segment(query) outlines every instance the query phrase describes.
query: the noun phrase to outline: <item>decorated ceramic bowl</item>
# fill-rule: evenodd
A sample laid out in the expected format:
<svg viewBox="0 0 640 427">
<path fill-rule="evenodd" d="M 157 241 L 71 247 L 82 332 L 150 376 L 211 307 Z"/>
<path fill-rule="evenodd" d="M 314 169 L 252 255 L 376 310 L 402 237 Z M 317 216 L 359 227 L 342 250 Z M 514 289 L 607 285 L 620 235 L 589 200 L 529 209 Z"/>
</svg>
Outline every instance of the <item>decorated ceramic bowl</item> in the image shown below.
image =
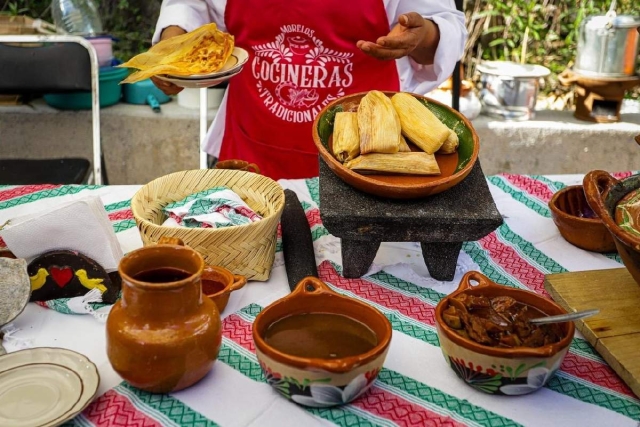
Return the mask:
<svg viewBox="0 0 640 427">
<path fill-rule="evenodd" d="M 559 342 L 535 348 L 527 347 L 501 348 L 484 345 L 456 333 L 443 319 L 443 311 L 449 307 L 451 299 L 464 293 L 476 296 L 485 296 L 491 298 L 499 296 L 510 296 L 520 303 L 529 305 L 548 315 L 566 314 L 564 309 L 550 300 L 534 293 L 497 284 L 478 272 L 469 272 L 463 278 L 457 290 L 440 301 L 436 309 L 436 326 L 443 354 L 447 362 L 459 378 L 475 389 L 486 393 L 500 395 L 521 395 L 531 393 L 546 385 L 560 366 L 568 350 L 576 328 L 572 322 L 560 324 L 563 335 Z"/>
<path fill-rule="evenodd" d="M 585 177 L 583 183 L 587 200 L 590 206 L 602 221 L 612 236 L 619 254 L 624 264 L 636 282 L 640 285 L 640 230 L 630 231 L 628 227 L 623 229 L 616 221 L 616 210 L 619 204 L 626 196 L 640 188 L 640 175 L 634 175 L 618 181 L 606 171 L 596 170 L 588 173 Z"/>
<path fill-rule="evenodd" d="M 585 250 L 604 253 L 617 251 L 611 235 L 603 223 L 588 205 L 582 184 L 566 187 L 554 194 L 549 204 L 553 220 L 563 238 L 568 242 L 575 246 Z"/>
<path fill-rule="evenodd" d="M 256 347 L 256 355 L 268 383 L 284 397 L 298 404 L 310 407 L 330 407 L 348 403 L 363 395 L 373 383 L 382 367 L 391 341 L 391 325 L 385 316 L 374 308 L 357 300 L 340 295 L 331 290 L 325 283 L 314 277 L 307 277 L 301 281 L 290 295 L 277 301 L 266 308 L 256 317 L 253 329 L 253 337 Z M 329 358 L 307 357 L 285 353 L 268 339 L 271 330 L 278 322 L 309 314 L 338 315 L 357 322 L 375 336 L 375 341 L 367 352 L 346 357 Z M 297 347 L 305 347 L 310 327 L 304 326 L 299 330 L 303 333 Z"/>
<path fill-rule="evenodd" d="M 330 103 L 320 111 L 313 124 L 313 139 L 321 158 L 336 175 L 346 183 L 363 192 L 382 197 L 397 199 L 410 199 L 426 197 L 443 192 L 460 183 L 471 171 L 477 160 L 479 149 L 479 138 L 470 121 L 457 111 L 439 102 L 417 94 L 411 94 L 428 108 L 437 118 L 458 135 L 459 145 L 456 154 L 436 154 L 436 158 L 442 174 L 438 176 L 397 175 L 362 175 L 347 168 L 331 154 L 333 127 L 336 113 L 343 111 L 356 111 L 360 101 L 368 92 L 344 96 Z M 384 92 L 387 96 L 392 97 L 396 92 Z"/>
</svg>

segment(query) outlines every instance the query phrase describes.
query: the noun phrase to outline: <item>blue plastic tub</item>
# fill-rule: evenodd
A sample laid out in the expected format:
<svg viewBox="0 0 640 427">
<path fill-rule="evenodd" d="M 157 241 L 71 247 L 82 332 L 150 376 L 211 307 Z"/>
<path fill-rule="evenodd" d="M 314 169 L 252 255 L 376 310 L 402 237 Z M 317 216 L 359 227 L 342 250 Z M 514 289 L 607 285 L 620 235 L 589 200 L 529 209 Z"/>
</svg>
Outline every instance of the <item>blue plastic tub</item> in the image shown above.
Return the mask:
<svg viewBox="0 0 640 427">
<path fill-rule="evenodd" d="M 119 83 L 128 76 L 129 71 L 125 68 L 105 67 L 99 69 L 99 99 L 101 108 L 116 104 L 122 99 L 122 85 Z M 78 93 L 56 94 L 48 94 L 43 96 L 46 103 L 51 106 L 63 110 L 82 110 L 91 109 L 91 92 L 76 92 Z"/>
</svg>

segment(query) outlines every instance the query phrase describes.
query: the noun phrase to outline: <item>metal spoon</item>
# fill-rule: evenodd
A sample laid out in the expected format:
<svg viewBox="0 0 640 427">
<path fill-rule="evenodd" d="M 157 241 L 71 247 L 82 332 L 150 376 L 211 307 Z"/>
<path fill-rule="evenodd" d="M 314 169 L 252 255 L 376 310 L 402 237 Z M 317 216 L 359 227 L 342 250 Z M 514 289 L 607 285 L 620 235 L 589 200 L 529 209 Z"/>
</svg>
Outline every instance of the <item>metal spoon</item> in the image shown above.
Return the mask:
<svg viewBox="0 0 640 427">
<path fill-rule="evenodd" d="M 561 323 L 571 321 L 588 317 L 598 314 L 600 310 L 598 309 L 593 309 L 581 311 L 560 315 L 543 317 L 529 320 L 529 323 L 538 324 Z"/>
</svg>

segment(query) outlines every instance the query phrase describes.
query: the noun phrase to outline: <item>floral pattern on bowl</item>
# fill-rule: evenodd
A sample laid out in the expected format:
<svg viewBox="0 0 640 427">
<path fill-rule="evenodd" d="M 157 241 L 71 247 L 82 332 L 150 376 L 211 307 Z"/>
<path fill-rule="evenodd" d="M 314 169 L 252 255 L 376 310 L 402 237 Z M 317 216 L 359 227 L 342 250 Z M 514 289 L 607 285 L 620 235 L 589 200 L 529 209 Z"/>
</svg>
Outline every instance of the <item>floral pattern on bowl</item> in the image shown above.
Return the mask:
<svg viewBox="0 0 640 427">
<path fill-rule="evenodd" d="M 488 368 L 448 356 L 445 353 L 445 357 L 458 377 L 477 390 L 486 393 L 504 395 L 522 395 L 531 393 L 546 385 L 560 367 L 561 358 L 552 368 L 546 367 L 546 362 L 540 362 L 530 365 L 522 363 L 514 367 L 510 365 L 497 365 L 493 364 Z"/>
<path fill-rule="evenodd" d="M 380 370 L 379 368 L 361 374 L 352 379 L 348 384 L 342 386 L 338 386 L 330 384 L 332 380 L 329 376 L 322 378 L 312 380 L 307 378 L 301 381 L 295 378 L 282 375 L 273 371 L 263 363 L 260 363 L 263 373 L 268 384 L 278 391 L 281 395 L 290 400 L 303 406 L 323 408 L 336 406 L 346 404 L 355 400 L 364 394 L 370 387 L 377 377 Z"/>
</svg>

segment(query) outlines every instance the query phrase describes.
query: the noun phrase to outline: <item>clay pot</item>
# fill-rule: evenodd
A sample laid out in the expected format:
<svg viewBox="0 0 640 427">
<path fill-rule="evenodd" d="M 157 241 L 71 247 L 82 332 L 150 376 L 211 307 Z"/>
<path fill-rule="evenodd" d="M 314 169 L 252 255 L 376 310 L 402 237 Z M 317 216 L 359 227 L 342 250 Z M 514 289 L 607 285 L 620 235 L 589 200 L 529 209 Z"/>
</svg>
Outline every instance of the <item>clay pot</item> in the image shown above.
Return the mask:
<svg viewBox="0 0 640 427">
<path fill-rule="evenodd" d="M 520 302 L 534 307 L 548 315 L 567 314 L 566 310 L 548 299 L 529 291 L 516 289 L 495 283 L 481 273 L 472 271 L 464 275 L 457 290 L 440 301 L 435 310 L 435 321 L 442 352 L 447 362 L 460 379 L 476 389 L 490 394 L 521 395 L 533 392 L 546 385 L 559 368 L 568 350 L 575 332 L 574 322 L 567 322 L 563 324 L 565 335 L 558 343 L 536 348 L 501 348 L 485 346 L 458 334 L 446 324 L 443 318 L 443 311 L 448 308 L 450 299 L 464 292 L 476 296 L 482 295 L 487 297 L 508 296 Z"/>
<path fill-rule="evenodd" d="M 616 250 L 615 244 L 611 235 L 603 223 L 590 208 L 587 202 L 582 185 L 568 186 L 554 194 L 549 204 L 553 220 L 563 238 L 570 243 L 582 249 L 601 253 L 612 252 Z"/>
<path fill-rule="evenodd" d="M 241 289 L 247 283 L 247 279 L 241 275 L 235 275 L 225 268 L 216 266 L 206 266 L 201 277 L 202 287 L 203 294 L 210 298 L 216 305 L 220 313 L 222 313 L 228 302 L 231 292 Z"/>
<path fill-rule="evenodd" d="M 615 211 L 618 204 L 626 195 L 640 187 L 640 175 L 635 175 L 622 180 L 617 180 L 606 171 L 596 170 L 588 173 L 585 177 L 583 183 L 587 200 L 591 208 L 602 221 L 612 236 L 623 263 L 637 283 L 640 284 L 640 239 L 622 229 L 615 221 Z"/>
<path fill-rule="evenodd" d="M 255 173 L 260 175 L 260 169 L 256 164 L 241 160 L 237 160 L 228 160 L 218 161 L 215 166 L 215 169 L 228 169 L 246 171 Z"/>
<path fill-rule="evenodd" d="M 204 259 L 195 251 L 185 246 L 166 244 L 159 244 L 138 249 L 126 255 L 119 264 L 119 272 L 122 278 L 122 298 L 112 307 L 107 322 L 107 355 L 114 370 L 126 381 L 135 387 L 153 393 L 169 393 L 189 387 L 204 377 L 210 370 L 218 354 L 221 342 L 221 324 L 219 312 L 213 301 L 201 295 L 201 276 L 204 269 Z M 140 273 L 161 268 L 174 268 L 187 272 L 189 276 L 181 280 L 161 283 L 145 282 L 134 278 Z"/>
<path fill-rule="evenodd" d="M 392 328 L 390 323 L 384 315 L 369 305 L 351 298 L 340 295 L 330 289 L 325 283 L 314 277 L 306 277 L 299 283 L 291 294 L 275 302 L 260 312 L 253 324 L 253 337 L 256 348 L 256 355 L 268 383 L 286 398 L 303 405 L 315 407 L 328 407 L 348 403 L 364 394 L 373 383 L 383 365 L 390 344 Z M 305 313 L 317 313 L 340 314 L 363 323 L 375 333 L 378 344 L 371 350 L 365 353 L 349 357 L 332 359 L 306 358 L 285 354 L 267 344 L 263 338 L 270 325 L 285 317 Z M 320 395 L 326 399 L 320 401 L 316 398 Z"/>
</svg>

